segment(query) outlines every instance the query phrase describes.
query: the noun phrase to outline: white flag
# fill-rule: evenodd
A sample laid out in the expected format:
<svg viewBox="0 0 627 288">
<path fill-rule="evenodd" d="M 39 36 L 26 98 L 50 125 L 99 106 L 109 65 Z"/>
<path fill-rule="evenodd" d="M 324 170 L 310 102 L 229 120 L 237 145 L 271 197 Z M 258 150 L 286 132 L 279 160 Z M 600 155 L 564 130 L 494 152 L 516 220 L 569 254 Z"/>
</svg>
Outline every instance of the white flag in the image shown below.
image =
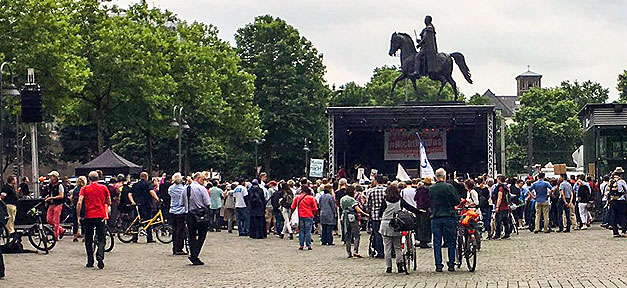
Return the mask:
<svg viewBox="0 0 627 288">
<path fill-rule="evenodd" d="M 405 170 L 399 162 L 398 164 L 397 172 L 396 179 L 397 179 L 401 181 L 410 181 L 411 179 L 408 175 Z"/>
<path fill-rule="evenodd" d="M 420 139 L 420 170 L 421 178 L 424 179 L 428 177 L 434 178 L 435 176 L 434 171 L 427 157 L 426 151 L 424 145 Z"/>
</svg>

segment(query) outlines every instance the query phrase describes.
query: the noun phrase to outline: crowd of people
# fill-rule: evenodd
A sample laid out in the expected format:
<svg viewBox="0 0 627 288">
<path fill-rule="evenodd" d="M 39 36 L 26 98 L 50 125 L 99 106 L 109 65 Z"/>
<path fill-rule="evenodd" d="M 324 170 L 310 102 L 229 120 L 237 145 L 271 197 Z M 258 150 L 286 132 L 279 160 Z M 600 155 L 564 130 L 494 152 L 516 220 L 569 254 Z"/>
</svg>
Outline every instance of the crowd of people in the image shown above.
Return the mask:
<svg viewBox="0 0 627 288">
<path fill-rule="evenodd" d="M 248 180 L 243 177 L 234 181 L 221 181 L 209 177 L 209 172 L 197 172 L 187 178 L 179 173 L 152 178 L 144 171 L 135 183 L 126 175 L 119 175 L 104 184 L 102 171 L 92 171 L 88 177 L 79 176 L 75 188 L 61 180 L 57 171 L 48 174 L 49 182 L 42 190 L 47 207 L 47 221 L 54 229 L 55 238 L 61 240 L 66 232 L 59 221 L 65 204 L 74 214 L 73 241 L 78 241 L 84 234 L 87 257 L 87 267 L 93 267 L 95 253 L 99 268 L 104 267 L 103 241 L 98 240 L 97 252 L 93 251 L 92 240 L 104 236 L 105 219 L 113 227 L 127 219 L 134 219 L 132 206 L 137 205 L 141 219 L 151 219 L 157 209 L 162 209 L 173 229 L 172 254 L 187 255 L 192 265 L 204 265 L 199 256 L 208 232 L 219 232 L 223 229 L 232 234 L 237 224 L 237 235 L 259 240 L 273 234 L 280 238 L 292 240 L 298 232 L 298 250 L 313 250 L 313 234 L 319 234 L 321 246 L 335 245 L 335 238 L 339 235 L 349 258 L 364 258 L 359 254 L 361 232 L 370 233 L 371 257 L 385 259 L 386 273 L 392 273 L 392 259 L 396 258 L 398 273 L 405 272 L 400 253 L 401 234 L 389 224 L 399 210 L 409 211 L 415 220 L 414 234 L 415 246 L 424 249 L 434 248 L 435 271 L 441 272 L 444 267 L 441 248 L 448 248 L 448 271 L 454 271 L 455 239 L 459 216 L 455 208 L 462 201 L 481 215 L 482 227 L 478 239 L 506 239 L 511 237 L 513 228 L 526 228 L 535 233 L 564 232 L 588 229 L 593 219 L 592 206 L 599 201 L 602 206 L 602 226 L 612 230 L 615 237 L 624 237 L 627 206 L 625 196 L 627 189 L 622 168 L 618 167 L 613 173 L 604 177 L 600 185 L 583 175 L 569 177 L 562 175 L 547 180 L 542 172 L 534 178 L 523 179 L 481 176 L 473 179 L 448 178 L 445 170 L 437 169 L 434 178 L 416 179 L 409 181 L 390 181 L 384 176 L 378 175 L 370 182 L 351 182 L 346 179 L 319 179 L 312 182 L 308 179 L 269 180 L 264 172 L 255 179 Z M 32 199 L 25 179 L 18 187 L 16 177 L 9 175 L 0 195 L 8 213 L 6 228 L 9 234 L 15 232 L 14 222 L 19 198 Z M 151 230 L 146 230 L 147 242 L 154 243 Z M 190 253 L 182 251 L 187 238 Z"/>
</svg>

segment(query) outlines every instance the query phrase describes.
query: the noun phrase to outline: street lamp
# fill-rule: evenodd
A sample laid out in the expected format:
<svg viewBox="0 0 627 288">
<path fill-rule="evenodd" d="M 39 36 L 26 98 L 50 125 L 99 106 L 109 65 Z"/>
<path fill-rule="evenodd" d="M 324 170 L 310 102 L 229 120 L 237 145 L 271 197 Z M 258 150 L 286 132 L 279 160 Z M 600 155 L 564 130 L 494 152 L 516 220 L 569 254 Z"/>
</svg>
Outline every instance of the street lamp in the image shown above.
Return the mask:
<svg viewBox="0 0 627 288">
<path fill-rule="evenodd" d="M 309 149 L 308 144 L 311 144 L 311 141 L 308 141 L 307 138 L 304 138 L 304 145 L 303 150 L 305 153 L 305 167 L 304 171 L 305 173 L 305 177 L 309 176 L 308 175 L 308 152 L 310 151 L 310 147 Z"/>
<path fill-rule="evenodd" d="M 3 101 L 2 99 L 3 95 L 17 97 L 21 96 L 19 91 L 14 83 L 14 75 L 11 67 L 9 62 L 3 62 L 0 66 L 0 185 L 3 185 L 2 167 L 2 163 L 4 148 L 4 122 L 2 117 L 3 109 Z M 8 67 L 10 75 L 10 81 L 12 82 L 4 87 L 3 84 L 3 79 L 2 75 L 4 71 L 5 67 Z"/>
<path fill-rule="evenodd" d="M 258 146 L 264 143 L 265 143 L 265 139 L 263 138 L 259 140 L 254 140 L 255 146 L 254 144 L 255 152 L 255 165 L 254 169 L 256 174 L 257 177 L 259 173 L 258 168 Z"/>
<path fill-rule="evenodd" d="M 173 109 L 173 119 L 170 123 L 171 126 L 178 128 L 178 172 L 182 172 L 182 133 L 184 129 L 188 129 L 190 128 L 186 121 L 183 118 L 182 112 L 184 111 L 182 106 L 175 105 Z"/>
</svg>

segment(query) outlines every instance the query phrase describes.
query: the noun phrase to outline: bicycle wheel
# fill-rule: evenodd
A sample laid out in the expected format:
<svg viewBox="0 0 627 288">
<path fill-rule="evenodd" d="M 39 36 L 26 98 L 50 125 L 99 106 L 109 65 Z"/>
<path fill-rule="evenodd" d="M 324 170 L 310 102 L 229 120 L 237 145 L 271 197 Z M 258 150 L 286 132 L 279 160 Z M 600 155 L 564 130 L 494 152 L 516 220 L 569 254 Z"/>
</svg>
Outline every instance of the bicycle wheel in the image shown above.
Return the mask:
<svg viewBox="0 0 627 288">
<path fill-rule="evenodd" d="M 462 236 L 458 234 L 457 236 L 456 251 L 455 259 L 457 267 L 460 268 L 462 263 L 462 257 L 464 250 L 464 240 Z"/>
<path fill-rule="evenodd" d="M 109 227 L 107 225 L 105 232 L 105 252 L 110 252 L 113 250 L 114 246 L 115 243 L 113 234 Z"/>
<path fill-rule="evenodd" d="M 173 240 L 173 231 L 172 227 L 168 224 L 163 224 L 159 225 L 156 230 L 156 237 L 161 243 L 166 244 L 171 243 Z"/>
<path fill-rule="evenodd" d="M 409 264 L 408 264 L 411 259 L 409 258 L 412 256 L 410 256 L 407 238 L 406 237 L 408 236 L 403 236 L 402 241 L 404 241 L 404 243 L 402 243 L 402 251 L 401 249 L 403 259 L 402 263 L 403 267 L 405 273 L 408 274 L 408 268 Z"/>
<path fill-rule="evenodd" d="M 517 235 L 519 235 L 518 229 L 517 225 L 518 225 L 515 219 L 515 218 L 511 212 L 508 214 L 510 215 L 510 219 L 511 225 L 510 223 L 511 229 L 511 231 Z"/>
<path fill-rule="evenodd" d="M 117 237 L 120 241 L 124 243 L 128 243 L 132 242 L 134 238 L 138 235 L 138 224 L 137 226 L 134 221 L 130 223 L 123 226 L 124 228 L 119 231 L 118 230 Z"/>
<path fill-rule="evenodd" d="M 468 268 L 470 272 L 474 272 L 476 267 L 476 240 L 471 236 L 467 236 L 466 246 L 465 253 L 466 263 Z"/>
<path fill-rule="evenodd" d="M 56 239 L 54 235 L 54 231 L 49 227 L 37 224 L 29 228 L 28 233 L 28 237 L 29 241 L 34 248 L 41 251 L 48 252 L 49 250 L 53 249 L 56 244 Z"/>
<path fill-rule="evenodd" d="M 416 250 L 416 247 L 414 246 L 412 246 L 411 250 L 412 252 L 412 256 L 413 268 L 414 272 L 417 268 Z"/>
</svg>

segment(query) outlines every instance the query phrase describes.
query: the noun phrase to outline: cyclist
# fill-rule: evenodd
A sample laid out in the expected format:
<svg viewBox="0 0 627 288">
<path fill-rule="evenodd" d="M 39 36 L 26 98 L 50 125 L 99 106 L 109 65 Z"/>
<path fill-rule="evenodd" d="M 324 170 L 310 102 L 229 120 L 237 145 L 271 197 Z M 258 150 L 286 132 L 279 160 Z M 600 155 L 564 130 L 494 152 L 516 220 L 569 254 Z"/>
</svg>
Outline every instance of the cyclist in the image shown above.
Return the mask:
<svg viewBox="0 0 627 288">
<path fill-rule="evenodd" d="M 154 206 L 153 202 L 161 202 L 160 198 L 156 194 L 154 186 L 148 179 L 148 173 L 142 172 L 140 175 L 140 181 L 133 185 L 131 193 L 127 194 L 132 205 L 138 205 L 139 214 L 142 219 L 150 219 L 153 215 Z M 152 227 L 150 227 L 146 230 L 147 236 L 147 243 L 154 243 L 152 232 Z M 133 242 L 137 243 L 137 234 L 135 234 Z"/>
</svg>

